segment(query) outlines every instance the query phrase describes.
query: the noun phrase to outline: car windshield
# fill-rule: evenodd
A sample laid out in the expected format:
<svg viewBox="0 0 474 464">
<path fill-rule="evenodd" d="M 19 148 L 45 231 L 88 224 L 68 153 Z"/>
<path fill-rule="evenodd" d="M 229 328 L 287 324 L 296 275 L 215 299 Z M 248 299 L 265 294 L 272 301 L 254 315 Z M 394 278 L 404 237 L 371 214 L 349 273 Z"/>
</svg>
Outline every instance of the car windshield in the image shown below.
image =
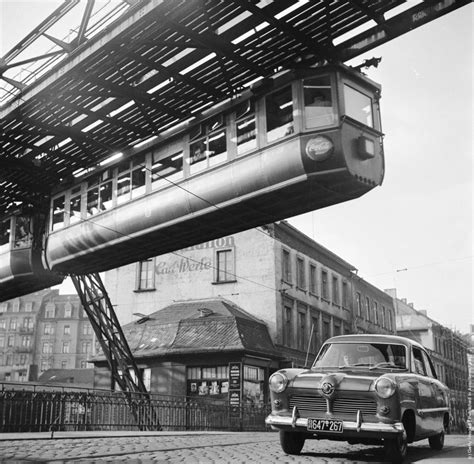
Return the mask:
<svg viewBox="0 0 474 464">
<path fill-rule="evenodd" d="M 406 349 L 405 345 L 385 343 L 353 342 L 344 342 L 342 343 L 330 343 L 325 345 L 314 362 L 313 368 L 330 367 L 336 367 L 340 369 L 355 367 L 367 367 L 373 369 L 377 368 L 400 369 L 406 369 L 407 363 Z"/>
</svg>

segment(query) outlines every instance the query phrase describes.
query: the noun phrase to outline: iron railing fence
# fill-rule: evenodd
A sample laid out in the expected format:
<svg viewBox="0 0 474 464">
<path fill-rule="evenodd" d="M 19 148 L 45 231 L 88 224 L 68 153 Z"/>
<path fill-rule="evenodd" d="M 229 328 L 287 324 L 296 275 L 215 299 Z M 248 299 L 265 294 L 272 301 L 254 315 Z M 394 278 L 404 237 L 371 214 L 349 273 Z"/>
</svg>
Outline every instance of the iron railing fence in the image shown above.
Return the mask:
<svg viewBox="0 0 474 464">
<path fill-rule="evenodd" d="M 0 393 L 0 432 L 82 431 L 119 430 L 157 430 L 157 424 L 150 423 L 150 418 L 157 416 L 161 430 L 231 430 L 262 431 L 267 430 L 264 420 L 270 411 L 270 406 L 265 404 L 247 405 L 232 408 L 227 404 L 220 404 L 194 397 L 178 397 L 158 395 L 146 395 L 135 393 L 126 395 L 121 392 L 29 384 L 2 383 Z M 149 408 L 154 408 L 156 414 L 149 414 Z M 134 407 L 135 415 L 130 411 Z"/>
</svg>

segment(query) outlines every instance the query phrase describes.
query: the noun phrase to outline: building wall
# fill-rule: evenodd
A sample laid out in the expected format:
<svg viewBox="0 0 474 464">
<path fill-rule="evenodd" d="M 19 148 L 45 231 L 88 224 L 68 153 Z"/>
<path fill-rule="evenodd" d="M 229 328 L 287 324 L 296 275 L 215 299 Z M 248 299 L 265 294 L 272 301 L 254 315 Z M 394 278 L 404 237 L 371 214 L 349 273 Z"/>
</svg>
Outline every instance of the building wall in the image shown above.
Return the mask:
<svg viewBox="0 0 474 464">
<path fill-rule="evenodd" d="M 134 314 L 148 314 L 176 301 L 183 300 L 209 298 L 221 296 L 232 301 L 253 315 L 265 322 L 273 341 L 286 360 L 282 365 L 304 366 L 312 361 L 323 341 L 331 336 L 360 331 L 379 333 L 393 333 L 394 325 L 390 328 L 379 323 L 362 323 L 355 327 L 353 313 L 355 289 L 370 297 L 370 301 L 377 301 L 380 309 L 385 308 L 393 310 L 392 299 L 385 293 L 356 276 L 353 266 L 283 221 L 279 223 L 257 228 L 157 257 L 145 263 L 137 263 L 106 272 L 104 276 L 104 282 L 121 325 L 138 318 Z M 228 274 L 226 278 L 222 278 L 222 262 L 218 257 L 227 252 L 233 257 L 227 268 Z"/>
<path fill-rule="evenodd" d="M 47 289 L 33 294 L 0 303 L 0 380 L 17 381 L 37 380 L 40 374 L 48 369 L 74 369 L 92 367 L 87 362 L 88 358 L 94 353 L 95 345 L 95 336 L 89 321 L 83 310 L 77 295 L 60 295 L 58 290 Z"/>
<path fill-rule="evenodd" d="M 104 282 L 112 302 L 115 306 L 117 317 L 122 325 L 135 319 L 133 313 L 148 314 L 176 301 L 183 300 L 210 298 L 221 296 L 231 300 L 267 323 L 270 333 L 276 336 L 275 311 L 276 299 L 274 257 L 274 241 L 267 233 L 260 229 L 252 230 L 215 240 L 167 254 L 156 257 L 152 260 L 153 276 L 150 288 L 141 288 L 138 279 L 140 263 L 125 266 L 105 273 Z M 227 279 L 219 280 L 216 275 L 218 268 L 217 255 L 228 249 L 235 257 Z"/>
<path fill-rule="evenodd" d="M 393 299 L 386 292 L 379 289 L 365 280 L 354 274 L 352 279 L 353 293 L 353 306 L 354 320 L 353 331 L 356 333 L 370 333 L 391 334 L 396 333 L 396 319 Z"/>
<path fill-rule="evenodd" d="M 10 381 L 26 381 L 37 377 L 37 368 L 34 357 L 36 342 L 37 344 L 37 320 L 43 297 L 49 293 L 49 290 L 42 291 L 0 303 L 0 379 Z"/>
</svg>

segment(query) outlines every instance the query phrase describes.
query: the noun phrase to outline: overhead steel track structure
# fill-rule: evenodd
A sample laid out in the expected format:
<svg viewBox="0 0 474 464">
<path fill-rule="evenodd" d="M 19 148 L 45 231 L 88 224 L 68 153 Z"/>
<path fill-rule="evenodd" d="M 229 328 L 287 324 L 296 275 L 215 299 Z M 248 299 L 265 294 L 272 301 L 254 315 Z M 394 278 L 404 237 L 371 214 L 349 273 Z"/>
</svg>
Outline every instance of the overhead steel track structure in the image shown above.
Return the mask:
<svg viewBox="0 0 474 464">
<path fill-rule="evenodd" d="M 48 202 L 50 192 L 85 169 L 96 166 L 117 152 L 133 153 L 135 147 L 160 136 L 163 131 L 181 122 L 189 121 L 214 104 L 234 97 L 253 81 L 269 76 L 281 68 L 292 68 L 326 62 L 345 62 L 381 44 L 467 4 L 469 0 L 422 1 L 413 7 L 401 0 L 318 0 L 304 1 L 274 0 L 125 0 L 113 20 L 100 30 L 101 21 L 91 22 L 94 0 L 88 0 L 75 37 L 68 41 L 56 39 L 49 29 L 73 8 L 78 8 L 79 0 L 67 0 L 0 61 L 0 216 L 19 203 L 40 207 Z M 24 80 L 17 80 L 13 74 L 18 67 L 30 63 L 33 59 L 21 60 L 22 52 L 40 37 L 46 37 L 54 44 L 53 50 L 35 58 L 52 66 L 41 65 Z"/>
</svg>

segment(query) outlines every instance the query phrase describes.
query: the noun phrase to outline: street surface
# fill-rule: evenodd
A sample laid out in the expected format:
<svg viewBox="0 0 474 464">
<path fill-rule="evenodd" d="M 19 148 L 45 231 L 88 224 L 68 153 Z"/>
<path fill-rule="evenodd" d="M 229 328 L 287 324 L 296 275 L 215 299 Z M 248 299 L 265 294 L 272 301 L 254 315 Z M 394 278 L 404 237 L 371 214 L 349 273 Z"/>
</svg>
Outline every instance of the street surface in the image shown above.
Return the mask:
<svg viewBox="0 0 474 464">
<path fill-rule="evenodd" d="M 277 464 L 284 463 L 340 463 L 385 462 L 382 447 L 351 445 L 344 442 L 316 441 L 307 441 L 300 456 L 287 456 L 280 450 L 278 433 L 272 432 L 55 432 L 53 440 L 49 433 L 0 434 L 0 463 L 19 464 L 44 463 L 79 463 L 124 462 L 132 464 L 147 463 L 207 463 L 242 463 Z M 429 447 L 427 439 L 409 446 L 407 462 L 430 463 L 474 462 L 468 459 L 468 435 L 448 435 L 446 439 L 445 448 L 440 452 L 432 451 Z"/>
</svg>

